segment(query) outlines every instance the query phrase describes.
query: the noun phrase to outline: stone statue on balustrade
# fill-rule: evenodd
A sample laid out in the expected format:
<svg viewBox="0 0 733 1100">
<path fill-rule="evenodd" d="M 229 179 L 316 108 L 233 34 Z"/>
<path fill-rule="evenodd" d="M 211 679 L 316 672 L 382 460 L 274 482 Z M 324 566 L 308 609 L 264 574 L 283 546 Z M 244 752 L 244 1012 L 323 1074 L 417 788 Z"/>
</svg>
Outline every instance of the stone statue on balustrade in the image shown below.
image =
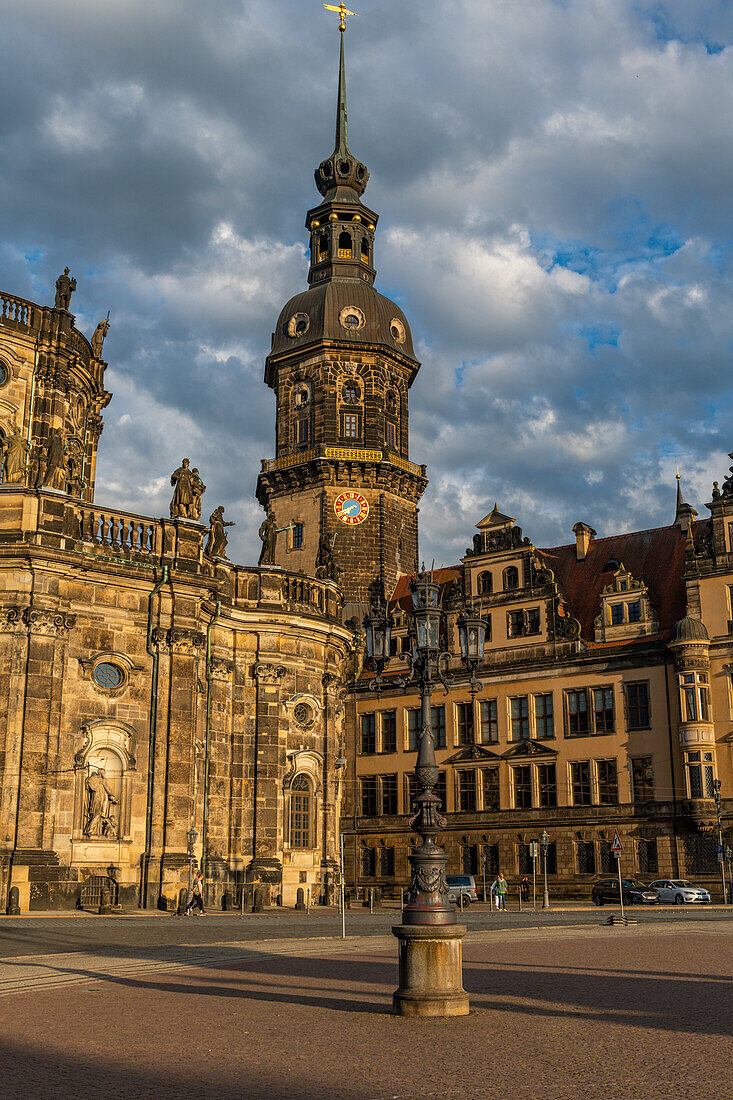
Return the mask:
<svg viewBox="0 0 733 1100">
<path fill-rule="evenodd" d="M 37 470 L 34 483 L 36 489 L 45 487 L 53 488 L 57 472 L 63 468 L 65 448 L 64 439 L 60 432 L 52 429 L 47 441 L 39 448 Z"/>
<path fill-rule="evenodd" d="M 227 558 L 226 549 L 228 541 L 224 528 L 230 526 L 235 526 L 234 522 L 227 522 L 223 521 L 224 506 L 218 506 L 209 518 L 210 527 L 204 553 L 209 558 Z"/>
<path fill-rule="evenodd" d="M 259 531 L 259 536 L 262 542 L 262 547 L 258 562 L 258 565 L 271 565 L 275 564 L 275 555 L 277 539 L 277 530 L 274 512 L 268 510 L 266 519 L 261 525 Z"/>
<path fill-rule="evenodd" d="M 200 520 L 202 508 L 202 497 L 207 488 L 200 476 L 198 469 L 195 467 L 192 471 L 192 486 L 193 498 L 191 515 L 195 520 Z"/>
<path fill-rule="evenodd" d="M 176 488 L 170 505 L 170 518 L 184 518 L 195 519 L 195 509 L 197 505 L 196 495 L 200 484 L 201 490 L 198 501 L 199 512 L 200 516 L 200 496 L 206 488 L 197 474 L 195 481 L 194 472 L 189 467 L 191 461 L 187 458 L 183 458 L 181 466 L 171 474 L 171 485 Z"/>
<path fill-rule="evenodd" d="M 102 359 L 103 343 L 109 329 L 109 310 L 107 317 L 98 323 L 91 340 L 92 351 L 95 358 Z"/>
<path fill-rule="evenodd" d="M 12 433 L 2 440 L 3 466 L 3 474 L 2 479 L 3 483 L 11 485 L 20 484 L 24 481 L 28 454 L 31 450 L 30 446 L 21 434 L 20 429 L 16 424 Z"/>
<path fill-rule="evenodd" d="M 77 286 L 76 279 L 68 277 L 70 268 L 66 267 L 63 274 L 57 279 L 56 284 L 55 307 L 69 311 L 71 297 Z"/>
<path fill-rule="evenodd" d="M 92 772 L 86 779 L 86 803 L 85 822 L 83 830 L 84 835 L 91 837 L 112 837 L 116 835 L 117 823 L 111 812 L 111 807 L 117 804 L 117 800 L 107 782 L 104 768 L 99 768 L 96 772 Z"/>
</svg>

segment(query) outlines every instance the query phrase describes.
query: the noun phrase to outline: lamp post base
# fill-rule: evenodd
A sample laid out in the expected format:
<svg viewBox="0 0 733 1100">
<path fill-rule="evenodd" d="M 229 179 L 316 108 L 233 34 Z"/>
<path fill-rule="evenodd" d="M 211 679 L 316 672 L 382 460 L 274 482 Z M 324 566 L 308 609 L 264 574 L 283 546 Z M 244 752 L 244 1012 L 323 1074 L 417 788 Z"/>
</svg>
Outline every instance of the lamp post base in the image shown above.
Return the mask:
<svg viewBox="0 0 733 1100">
<path fill-rule="evenodd" d="M 391 929 L 399 944 L 399 987 L 393 995 L 393 1014 L 414 1017 L 446 1017 L 467 1015 L 469 1011 L 469 998 L 462 986 L 462 939 L 466 932 L 466 927 L 457 925 L 443 926 L 399 925 Z"/>
</svg>

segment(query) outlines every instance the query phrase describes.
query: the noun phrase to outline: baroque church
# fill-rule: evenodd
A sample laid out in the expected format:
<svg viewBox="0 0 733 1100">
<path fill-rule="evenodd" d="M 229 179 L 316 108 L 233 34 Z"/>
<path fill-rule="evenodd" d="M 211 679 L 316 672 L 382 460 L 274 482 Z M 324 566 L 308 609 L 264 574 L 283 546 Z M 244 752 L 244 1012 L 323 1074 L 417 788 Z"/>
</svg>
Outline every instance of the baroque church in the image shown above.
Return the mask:
<svg viewBox="0 0 733 1100">
<path fill-rule="evenodd" d="M 222 506 L 201 523 L 204 483 L 191 457 L 173 473 L 170 518 L 138 515 L 95 501 L 96 460 L 103 426 L 106 320 L 89 339 L 76 328 L 71 302 L 77 286 L 68 269 L 58 279 L 53 307 L 0 293 L 0 427 L 3 461 L 0 489 L 0 694 L 7 718 L 0 732 L 0 904 L 4 912 L 94 905 L 105 889 L 116 906 L 174 908 L 186 890 L 191 862 L 203 869 L 208 905 L 268 904 L 294 905 L 299 889 L 330 903 L 339 874 L 339 839 L 345 836 L 347 886 L 397 891 L 407 880 L 419 700 L 390 684 L 390 672 L 404 672 L 412 635 L 409 583 L 418 568 L 418 504 L 427 484 L 426 468 L 409 458 L 409 391 L 419 371 L 407 318 L 374 287 L 377 214 L 362 201 L 370 173 L 349 148 L 342 24 L 334 150 L 314 172 L 320 200 L 305 216 L 310 248 L 308 286 L 284 305 L 275 327 L 263 379 L 275 394 L 275 453 L 262 461 L 256 492 L 265 513 L 258 566 L 235 565 L 228 559 Z M 610 836 L 620 831 L 629 873 L 715 876 L 718 836 L 729 842 L 733 768 L 733 478 L 727 478 L 702 521 L 679 494 L 675 522 L 656 531 L 602 538 L 580 521 L 568 546 L 539 549 L 498 506 L 480 522 L 462 562 L 440 572 L 444 648 L 449 654 L 454 686 L 432 708 L 450 871 L 494 874 L 502 868 L 512 884 L 530 870 L 532 842 L 547 829 L 547 869 L 555 891 L 573 892 L 610 867 Z M 362 616 L 386 597 L 394 624 L 386 690 L 377 698 L 363 663 Z M 467 612 L 482 615 L 490 630 L 475 686 L 461 671 L 456 621 Z"/>
</svg>

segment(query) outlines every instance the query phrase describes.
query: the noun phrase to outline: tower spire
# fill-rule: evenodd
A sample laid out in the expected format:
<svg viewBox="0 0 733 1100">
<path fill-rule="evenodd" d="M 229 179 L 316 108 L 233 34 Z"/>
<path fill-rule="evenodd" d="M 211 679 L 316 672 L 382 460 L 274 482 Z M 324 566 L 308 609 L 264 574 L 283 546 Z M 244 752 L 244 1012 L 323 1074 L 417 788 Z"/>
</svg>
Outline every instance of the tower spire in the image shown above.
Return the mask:
<svg viewBox="0 0 733 1100">
<path fill-rule="evenodd" d="M 340 39 L 340 53 L 339 72 L 338 93 L 334 155 L 343 156 L 349 154 L 346 88 L 344 40 L 344 30 L 341 30 Z"/>
<path fill-rule="evenodd" d="M 336 198 L 346 201 L 352 201 L 362 195 L 366 187 L 369 176 L 367 168 L 349 150 L 348 135 L 344 37 L 346 26 L 345 17 L 357 14 L 349 11 L 342 3 L 339 7 L 323 4 L 326 10 L 337 12 L 340 17 L 340 51 L 335 140 L 333 153 L 320 164 L 315 173 L 315 182 L 320 193 L 328 200 Z"/>
<path fill-rule="evenodd" d="M 690 532 L 693 521 L 697 517 L 697 513 L 692 506 L 685 502 L 683 497 L 679 469 L 677 469 L 676 478 L 677 483 L 676 500 L 676 512 L 674 521 L 674 525 L 679 526 L 683 532 Z"/>
</svg>

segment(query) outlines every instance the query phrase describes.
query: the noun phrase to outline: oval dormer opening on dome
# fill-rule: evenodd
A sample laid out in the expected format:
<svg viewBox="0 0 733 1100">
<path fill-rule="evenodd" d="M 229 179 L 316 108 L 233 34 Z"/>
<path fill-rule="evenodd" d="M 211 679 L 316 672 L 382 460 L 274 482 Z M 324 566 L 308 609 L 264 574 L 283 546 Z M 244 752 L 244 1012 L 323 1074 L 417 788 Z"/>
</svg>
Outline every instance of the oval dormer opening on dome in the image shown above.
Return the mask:
<svg viewBox="0 0 733 1100">
<path fill-rule="evenodd" d="M 322 173 L 325 178 L 330 178 L 332 174 L 332 167 L 330 161 L 325 161 L 321 164 L 320 169 Z"/>
<path fill-rule="evenodd" d="M 305 313 L 299 312 L 292 316 L 287 323 L 286 328 L 287 335 L 293 338 L 303 336 L 308 332 L 309 326 L 309 318 Z"/>
<path fill-rule="evenodd" d="M 390 322 L 390 334 L 396 343 L 401 344 L 405 342 L 406 336 L 405 327 L 399 319 L 393 318 Z"/>
<path fill-rule="evenodd" d="M 365 315 L 358 307 L 352 306 L 348 306 L 340 311 L 339 318 L 339 322 L 343 328 L 353 331 L 362 328 L 365 323 Z"/>
<path fill-rule="evenodd" d="M 344 177 L 348 175 L 350 171 L 350 165 L 348 161 L 342 161 L 344 160 L 338 162 L 337 169 L 339 174 Z"/>
</svg>

